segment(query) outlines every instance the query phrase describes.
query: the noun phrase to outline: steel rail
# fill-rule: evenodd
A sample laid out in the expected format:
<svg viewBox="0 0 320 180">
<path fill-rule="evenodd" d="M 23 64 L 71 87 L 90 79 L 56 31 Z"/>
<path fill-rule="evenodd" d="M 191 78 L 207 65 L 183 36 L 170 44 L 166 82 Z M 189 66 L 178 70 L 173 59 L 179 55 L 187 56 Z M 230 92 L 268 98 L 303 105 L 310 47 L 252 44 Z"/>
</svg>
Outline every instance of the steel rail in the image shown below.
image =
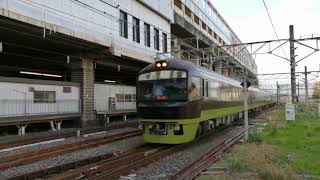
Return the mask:
<svg viewBox="0 0 320 180">
<path fill-rule="evenodd" d="M 83 178 L 92 178 L 105 177 L 108 179 L 112 179 L 111 175 L 115 173 L 119 168 L 128 167 L 133 164 L 135 164 L 140 161 L 139 160 L 147 158 L 145 157 L 150 157 L 158 153 L 163 151 L 161 150 L 169 149 L 166 147 L 156 147 L 147 146 L 136 149 L 135 149 L 119 155 L 112 158 L 108 159 L 89 165 L 60 174 L 59 175 L 50 177 L 49 179 L 60 180 L 78 179 Z"/>
<path fill-rule="evenodd" d="M 56 146 L 44 149 L 37 150 L 19 154 L 11 155 L 12 156 L 3 157 L 0 161 L 0 170 L 4 170 L 10 168 L 10 167 L 19 166 L 32 163 L 41 160 L 56 156 L 73 152 L 85 149 L 91 148 L 110 143 L 116 141 L 128 138 L 137 136 L 142 135 L 142 131 L 129 131 L 131 132 L 126 132 L 109 136 L 105 136 L 87 140 Z"/>
<path fill-rule="evenodd" d="M 191 180 L 197 177 L 201 172 L 207 168 L 213 163 L 217 161 L 220 157 L 220 155 L 234 144 L 243 137 L 245 132 L 249 130 L 250 128 L 241 131 L 231 138 L 218 143 L 218 144 L 211 149 L 205 154 L 183 168 L 178 170 L 172 174 L 171 175 L 171 179 L 176 179 Z"/>
<path fill-rule="evenodd" d="M 0 143 L 0 150 L 16 147 L 17 147 L 30 144 L 57 139 L 63 138 L 72 137 L 76 135 L 76 130 L 74 130 L 70 132 L 63 132 L 59 133 L 57 132 L 50 134 L 47 136 L 40 137 L 36 137 L 28 139 L 24 138 L 20 140 L 11 142 L 6 142 Z M 93 133 L 106 130 L 117 129 L 128 127 L 132 127 L 137 125 L 139 123 L 136 121 L 132 122 L 128 122 L 125 124 L 116 125 L 112 125 L 107 127 L 101 128 L 89 129 L 81 130 L 81 134 L 86 134 Z"/>
</svg>

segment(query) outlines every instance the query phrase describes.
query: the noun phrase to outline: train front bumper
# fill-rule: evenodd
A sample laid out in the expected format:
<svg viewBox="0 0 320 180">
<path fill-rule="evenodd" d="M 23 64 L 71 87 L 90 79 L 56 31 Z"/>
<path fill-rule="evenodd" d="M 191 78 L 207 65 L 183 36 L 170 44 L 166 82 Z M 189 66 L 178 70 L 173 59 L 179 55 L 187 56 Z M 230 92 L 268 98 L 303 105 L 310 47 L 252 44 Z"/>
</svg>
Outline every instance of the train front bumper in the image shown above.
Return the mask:
<svg viewBox="0 0 320 180">
<path fill-rule="evenodd" d="M 169 144 L 180 144 L 189 142 L 195 139 L 197 130 L 198 128 L 199 122 L 194 120 L 163 120 L 139 119 L 139 123 L 143 126 L 143 132 L 144 130 L 143 136 L 144 140 L 146 143 Z M 181 128 L 178 132 L 176 128 L 177 126 Z"/>
</svg>

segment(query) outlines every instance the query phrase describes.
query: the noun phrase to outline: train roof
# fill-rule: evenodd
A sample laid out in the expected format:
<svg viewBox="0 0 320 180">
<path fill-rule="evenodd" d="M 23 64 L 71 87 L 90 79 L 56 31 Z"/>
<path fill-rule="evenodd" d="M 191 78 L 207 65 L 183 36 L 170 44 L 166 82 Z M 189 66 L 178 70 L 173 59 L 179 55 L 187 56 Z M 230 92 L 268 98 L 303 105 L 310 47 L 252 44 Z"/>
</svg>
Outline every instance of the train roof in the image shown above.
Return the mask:
<svg viewBox="0 0 320 180">
<path fill-rule="evenodd" d="M 214 79 L 230 84 L 237 87 L 242 87 L 240 84 L 242 83 L 239 81 L 223 75 L 216 72 L 208 69 L 204 67 L 198 66 L 194 64 L 191 62 L 179 59 L 168 59 L 166 60 L 158 60 L 161 61 L 166 61 L 168 65 L 165 69 L 169 69 L 186 70 L 189 74 L 196 75 L 209 76 Z M 142 69 L 139 74 L 141 74 L 154 71 L 158 71 L 160 69 L 155 67 L 155 63 L 153 63 Z M 254 91 L 261 91 L 261 89 L 254 87 L 250 87 L 249 90 Z M 162 67 L 161 70 L 165 70 Z"/>
</svg>

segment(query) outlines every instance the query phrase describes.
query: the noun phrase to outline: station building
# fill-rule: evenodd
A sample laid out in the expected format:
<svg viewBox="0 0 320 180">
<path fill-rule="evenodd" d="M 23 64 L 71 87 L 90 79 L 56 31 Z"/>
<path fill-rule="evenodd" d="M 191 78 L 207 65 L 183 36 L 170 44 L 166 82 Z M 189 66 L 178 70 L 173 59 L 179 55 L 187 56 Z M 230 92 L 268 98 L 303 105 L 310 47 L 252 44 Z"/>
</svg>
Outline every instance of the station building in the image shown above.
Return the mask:
<svg viewBox="0 0 320 180">
<path fill-rule="evenodd" d="M 228 47 L 223 45 L 237 44 L 242 43 L 210 1 L 204 0 L 93 0 L 0 0 L 0 126 L 19 126 L 19 132 L 24 134 L 26 125 L 36 123 L 50 123 L 52 129 L 60 129 L 63 121 L 74 119 L 81 127 L 97 126 L 101 125 L 101 118 L 108 121 L 111 116 L 122 115 L 125 120 L 128 114 L 135 114 L 135 91 L 136 77 L 139 70 L 158 59 L 170 58 L 174 57 L 193 62 L 201 66 L 205 66 L 228 76 L 241 78 L 241 73 L 246 68 L 252 81 L 256 81 L 257 67 L 249 52 L 243 47 Z"/>
</svg>

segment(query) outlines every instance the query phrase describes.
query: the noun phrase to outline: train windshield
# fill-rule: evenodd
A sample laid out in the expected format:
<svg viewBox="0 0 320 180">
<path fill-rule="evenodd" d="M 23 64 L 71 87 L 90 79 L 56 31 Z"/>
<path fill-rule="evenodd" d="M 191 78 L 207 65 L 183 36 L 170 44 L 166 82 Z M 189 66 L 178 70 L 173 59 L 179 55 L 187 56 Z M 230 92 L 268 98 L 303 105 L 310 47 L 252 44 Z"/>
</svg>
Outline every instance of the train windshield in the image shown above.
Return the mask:
<svg viewBox="0 0 320 180">
<path fill-rule="evenodd" d="M 186 72 L 182 71 L 172 70 L 164 70 L 162 71 L 158 71 L 142 74 L 138 78 L 139 83 L 138 86 L 138 100 L 172 101 L 187 101 L 187 76 Z"/>
</svg>

